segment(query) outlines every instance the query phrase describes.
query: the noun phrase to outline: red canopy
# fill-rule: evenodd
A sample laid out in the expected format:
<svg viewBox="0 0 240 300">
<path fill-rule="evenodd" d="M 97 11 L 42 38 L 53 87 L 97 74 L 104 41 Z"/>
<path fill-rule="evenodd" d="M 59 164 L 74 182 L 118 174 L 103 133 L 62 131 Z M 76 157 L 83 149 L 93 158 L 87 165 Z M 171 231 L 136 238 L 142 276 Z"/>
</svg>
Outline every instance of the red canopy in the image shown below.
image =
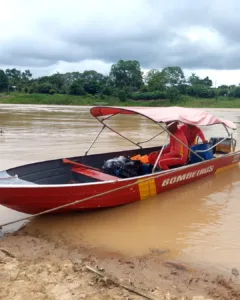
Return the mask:
<svg viewBox="0 0 240 300">
<path fill-rule="evenodd" d="M 135 108 L 113 107 L 100 106 L 91 108 L 90 112 L 94 117 L 98 117 L 119 114 L 138 114 L 146 117 L 156 122 L 164 122 L 164 123 L 168 122 L 177 121 L 188 124 L 199 126 L 204 126 L 218 124 L 225 124 L 228 128 L 236 129 L 236 125 L 233 122 L 219 118 L 208 112 L 198 109 L 187 108 L 179 107 L 147 107 Z"/>
</svg>

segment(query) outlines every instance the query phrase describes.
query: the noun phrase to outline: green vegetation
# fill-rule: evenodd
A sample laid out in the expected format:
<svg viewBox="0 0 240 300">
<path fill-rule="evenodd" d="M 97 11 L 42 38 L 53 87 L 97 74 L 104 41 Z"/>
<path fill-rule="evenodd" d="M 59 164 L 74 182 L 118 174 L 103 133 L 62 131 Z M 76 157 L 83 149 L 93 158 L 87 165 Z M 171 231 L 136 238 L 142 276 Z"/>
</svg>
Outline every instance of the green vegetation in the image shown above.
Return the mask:
<svg viewBox="0 0 240 300">
<path fill-rule="evenodd" d="M 221 97 L 217 99 L 201 98 L 195 98 L 188 96 L 186 96 L 177 102 L 173 102 L 168 99 L 146 100 L 127 100 L 123 102 L 116 97 L 106 97 L 105 99 L 101 99 L 97 97 L 89 96 L 80 96 L 68 95 L 56 94 L 52 95 L 44 94 L 28 94 L 16 92 L 6 94 L 0 94 L 0 103 L 17 104 L 31 104 L 54 105 L 91 105 L 127 106 L 169 106 L 195 107 L 214 108 L 240 108 L 240 99 L 235 98 Z"/>
<path fill-rule="evenodd" d="M 192 107 L 231 107 L 235 108 L 240 107 L 240 86 L 231 85 L 231 86 L 224 85 L 217 87 L 213 87 L 212 80 L 208 77 L 200 79 L 196 74 L 192 74 L 189 78 L 186 78 L 181 68 L 177 66 L 164 68 L 163 70 L 151 70 L 145 74 L 141 71 L 141 67 L 138 61 L 131 60 L 127 61 L 120 60 L 112 66 L 108 77 L 93 70 L 87 70 L 82 73 L 78 72 L 65 73 L 65 74 L 56 73 L 50 76 L 45 76 L 37 78 L 32 78 L 32 74 L 28 69 L 23 72 L 15 69 L 0 70 L 0 103 L 37 104 L 80 105 L 103 105 L 140 106 L 170 106 L 174 105 Z"/>
</svg>

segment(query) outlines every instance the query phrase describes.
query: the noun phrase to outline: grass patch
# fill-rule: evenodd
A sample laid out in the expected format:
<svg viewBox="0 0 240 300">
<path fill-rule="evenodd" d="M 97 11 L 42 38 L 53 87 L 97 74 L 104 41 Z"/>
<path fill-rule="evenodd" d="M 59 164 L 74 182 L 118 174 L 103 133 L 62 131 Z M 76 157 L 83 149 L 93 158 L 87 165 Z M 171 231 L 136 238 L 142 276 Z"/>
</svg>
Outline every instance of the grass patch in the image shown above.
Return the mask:
<svg viewBox="0 0 240 300">
<path fill-rule="evenodd" d="M 79 96 L 59 94 L 50 95 L 46 94 L 36 94 L 14 93 L 7 94 L 0 94 L 0 103 L 13 104 L 28 104 L 51 105 L 78 105 L 91 106 L 98 105 L 121 106 L 142 106 L 153 107 L 176 106 L 189 107 L 202 108 L 200 107 L 209 108 L 240 108 L 240 98 L 221 97 L 212 99 L 196 98 L 191 97 L 187 96 L 183 96 L 182 99 L 173 103 L 166 99 L 166 100 L 161 99 L 159 100 L 141 100 L 137 101 L 133 100 L 129 100 L 122 102 L 117 98 L 111 97 L 106 97 L 102 99 L 98 97 L 90 96 Z"/>
</svg>

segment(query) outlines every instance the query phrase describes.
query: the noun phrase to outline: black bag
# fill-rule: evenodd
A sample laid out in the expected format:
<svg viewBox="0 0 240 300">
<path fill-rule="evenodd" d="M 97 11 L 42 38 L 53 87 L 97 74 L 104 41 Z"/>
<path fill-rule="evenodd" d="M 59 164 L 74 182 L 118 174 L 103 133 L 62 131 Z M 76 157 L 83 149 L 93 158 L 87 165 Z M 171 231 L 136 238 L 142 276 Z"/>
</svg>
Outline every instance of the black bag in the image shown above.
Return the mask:
<svg viewBox="0 0 240 300">
<path fill-rule="evenodd" d="M 127 157 L 121 156 L 105 161 L 102 167 L 102 168 L 106 174 L 107 173 L 111 175 L 117 176 L 121 178 L 128 178 L 141 175 L 143 174 L 141 161 L 135 160 L 134 161 Z"/>
</svg>

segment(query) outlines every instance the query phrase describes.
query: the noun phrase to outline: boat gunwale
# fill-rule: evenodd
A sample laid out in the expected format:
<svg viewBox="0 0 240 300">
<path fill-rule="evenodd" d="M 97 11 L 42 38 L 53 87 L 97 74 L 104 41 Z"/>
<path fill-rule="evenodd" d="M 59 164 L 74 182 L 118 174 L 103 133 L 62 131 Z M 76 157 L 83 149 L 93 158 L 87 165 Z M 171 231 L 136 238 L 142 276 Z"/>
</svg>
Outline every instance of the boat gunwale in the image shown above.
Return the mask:
<svg viewBox="0 0 240 300">
<path fill-rule="evenodd" d="M 209 160 L 203 160 L 197 163 L 184 165 L 173 169 L 167 170 L 163 170 L 155 172 L 148 174 L 141 175 L 128 178 L 120 178 L 116 180 L 111 180 L 96 182 L 71 183 L 71 184 L 67 183 L 61 184 L 29 184 L 32 183 L 30 180 L 28 184 L 0 184 L 0 188 L 37 188 L 42 187 L 40 188 L 68 187 L 72 188 L 73 187 L 106 184 L 111 184 L 123 182 L 136 181 L 140 179 L 159 177 L 162 175 L 169 174 L 176 172 L 179 170 L 184 170 L 192 167 L 193 166 L 197 166 L 206 164 L 210 161 L 215 161 L 223 158 L 232 156 L 240 154 L 240 150 L 231 152 L 218 157 L 214 157 L 213 159 Z M 165 131 L 172 136 L 177 140 L 175 136 L 167 129 L 169 128 L 164 128 L 160 123 L 148 116 L 130 109 L 123 108 L 117 107 L 95 106 L 90 109 L 91 115 L 95 118 L 105 127 L 105 126 L 112 130 L 111 127 L 108 127 L 103 121 L 110 118 L 108 117 L 102 120 L 92 114 L 92 110 L 95 108 L 113 108 L 135 113 L 142 116 L 151 121 L 159 126 Z M 1 170 L 8 173 L 8 171 L 16 169 L 19 167 L 23 167 L 34 164 L 39 163 L 39 164 L 47 162 L 54 161 L 62 160 L 63 158 L 41 161 L 19 166 L 5 170 Z M 185 144 L 181 143 L 192 152 L 196 155 L 199 156 L 196 152 L 191 149 Z M 108 153 L 96 153 L 91 155 L 103 155 Z M 87 152 L 88 152 L 93 145 L 96 140 L 96 137 L 92 144 Z M 219 123 L 224 127 L 228 126 L 223 123 Z M 204 126 L 212 126 L 217 124 L 210 124 Z M 120 153 L 124 151 L 128 151 L 127 149 L 122 151 L 117 151 Z M 81 158 L 85 156 L 83 155 L 75 158 Z M 117 115 L 115 114 L 111 114 L 110 117 Z M 102 130 L 101 130 L 97 137 L 99 136 Z M 227 129 L 228 137 L 229 133 Z M 130 149 L 133 150 L 138 150 L 136 149 Z M 232 128 L 231 128 L 233 130 L 237 130 Z M 115 133 L 117 132 L 113 130 Z"/>
<path fill-rule="evenodd" d="M 150 179 L 156 177 L 160 177 L 159 175 L 171 174 L 180 170 L 189 169 L 189 168 L 206 164 L 209 164 L 209 162 L 219 160 L 236 155 L 240 155 L 240 150 L 234 152 L 225 154 L 221 156 L 213 158 L 213 159 L 201 161 L 196 163 L 192 164 L 185 165 L 180 167 L 168 170 L 161 171 L 153 173 L 137 176 L 129 178 L 119 178 L 119 180 L 112 180 L 96 182 L 83 183 L 61 184 L 33 184 L 35 185 L 29 184 L 0 184 L 0 188 L 23 188 L 21 189 L 28 188 L 60 188 L 65 187 L 63 188 L 70 187 L 68 188 L 76 187 L 80 187 L 93 185 L 112 184 L 121 182 L 136 181 L 140 179 L 144 179 L 149 177 Z M 39 162 L 35 162 L 38 163 L 43 163 L 48 161 L 41 161 Z M 233 163 L 225 165 L 231 165 L 235 163 Z M 9 170 L 2 170 L 7 172 Z M 240 164 L 240 160 L 239 162 L 236 164 Z M 98 153 L 101 154 L 105 154 L 103 153 Z M 55 161 L 53 160 L 48 160 L 51 161 Z M 15 168 L 11 168 L 11 170 L 13 169 Z M 58 160 L 60 159 L 55 159 Z"/>
</svg>

